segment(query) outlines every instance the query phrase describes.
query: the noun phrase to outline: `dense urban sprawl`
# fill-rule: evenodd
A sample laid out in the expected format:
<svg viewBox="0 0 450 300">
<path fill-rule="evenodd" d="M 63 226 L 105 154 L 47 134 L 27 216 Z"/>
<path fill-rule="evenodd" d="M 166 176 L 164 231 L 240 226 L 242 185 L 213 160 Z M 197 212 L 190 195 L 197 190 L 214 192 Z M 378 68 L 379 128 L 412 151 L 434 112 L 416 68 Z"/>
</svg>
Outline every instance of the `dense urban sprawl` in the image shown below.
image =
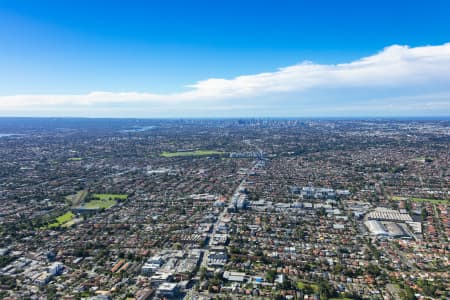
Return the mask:
<svg viewBox="0 0 450 300">
<path fill-rule="evenodd" d="M 0 120 L 0 298 L 7 299 L 356 299 L 448 299 L 450 295 L 450 223 L 448 214 L 450 205 L 450 122 L 429 120 L 193 120 L 11 119 Z"/>
</svg>

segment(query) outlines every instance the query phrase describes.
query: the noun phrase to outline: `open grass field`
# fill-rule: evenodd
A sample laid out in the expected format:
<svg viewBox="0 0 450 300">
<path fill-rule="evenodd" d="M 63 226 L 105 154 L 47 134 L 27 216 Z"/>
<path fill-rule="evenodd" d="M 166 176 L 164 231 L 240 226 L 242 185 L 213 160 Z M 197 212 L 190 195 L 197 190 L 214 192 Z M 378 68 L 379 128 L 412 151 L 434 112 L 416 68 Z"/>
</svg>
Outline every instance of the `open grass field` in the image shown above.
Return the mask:
<svg viewBox="0 0 450 300">
<path fill-rule="evenodd" d="M 422 198 L 418 198 L 415 197 L 411 198 L 411 201 L 416 202 L 424 202 L 436 204 L 445 204 L 449 205 L 450 204 L 450 200 L 440 199 L 436 199 Z"/>
<path fill-rule="evenodd" d="M 318 285 L 314 283 L 310 283 L 301 281 L 298 281 L 297 284 L 297 288 L 301 289 L 305 289 L 306 285 L 309 285 L 314 292 L 318 292 L 319 288 L 319 286 Z"/>
<path fill-rule="evenodd" d="M 305 283 L 301 282 L 303 281 L 298 281 L 297 284 L 298 289 L 299 289 L 303 290 L 305 287 Z"/>
<path fill-rule="evenodd" d="M 94 199 L 88 202 L 83 205 L 83 208 L 90 209 L 107 209 L 117 204 L 118 200 L 123 200 L 127 199 L 128 195 L 124 194 L 93 194 L 92 196 Z"/>
<path fill-rule="evenodd" d="M 93 198 L 101 200 L 111 200 L 109 199 L 116 200 L 124 200 L 128 198 L 128 195 L 124 194 L 92 194 Z"/>
<path fill-rule="evenodd" d="M 113 199 L 106 199 L 102 200 L 92 200 L 88 202 L 83 205 L 83 208 L 90 209 L 107 209 L 117 204 L 117 201 Z"/>
<path fill-rule="evenodd" d="M 408 198 L 410 197 L 393 196 L 392 195 L 391 200 L 397 201 L 404 200 L 408 200 L 408 199 L 413 202 L 424 203 L 443 204 L 450 205 L 450 200 L 440 199 L 422 198 L 414 197 Z"/>
<path fill-rule="evenodd" d="M 46 227 L 48 228 L 54 228 L 62 226 L 67 223 L 71 221 L 74 217 L 74 215 L 72 212 L 68 212 L 60 216 L 55 219 L 55 222 L 51 223 Z"/>
<path fill-rule="evenodd" d="M 164 152 L 160 155 L 167 158 L 174 157 L 193 156 L 202 156 L 217 155 L 221 155 L 225 153 L 225 152 L 218 151 L 212 150 L 196 150 L 196 151 L 176 152 Z"/>
<path fill-rule="evenodd" d="M 75 224 L 79 223 L 83 221 L 83 218 L 73 218 L 73 219 L 61 225 L 61 227 L 67 228 L 73 226 Z"/>
<path fill-rule="evenodd" d="M 89 209 L 107 209 L 117 204 L 117 201 L 112 199 L 105 199 L 103 200 L 92 200 L 84 204 L 83 207 Z"/>
</svg>

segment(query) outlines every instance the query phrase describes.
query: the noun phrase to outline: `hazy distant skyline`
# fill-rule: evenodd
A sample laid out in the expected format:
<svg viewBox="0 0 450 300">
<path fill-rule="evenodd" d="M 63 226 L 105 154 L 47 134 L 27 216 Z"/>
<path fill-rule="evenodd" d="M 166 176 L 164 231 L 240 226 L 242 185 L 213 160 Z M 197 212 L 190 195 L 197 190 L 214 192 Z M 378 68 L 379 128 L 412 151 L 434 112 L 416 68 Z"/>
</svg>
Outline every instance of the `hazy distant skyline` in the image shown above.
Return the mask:
<svg viewBox="0 0 450 300">
<path fill-rule="evenodd" d="M 77 1 L 72 6 L 56 1 L 1 1 L 0 6 L 0 116 L 161 117 L 301 117 L 410 116 L 450 116 L 450 4 L 446 1 L 377 1 L 371 4 L 360 1 L 276 1 L 229 1 L 211 4 L 207 1 L 169 1 L 159 4 L 134 1 L 123 3 L 107 1 Z"/>
</svg>

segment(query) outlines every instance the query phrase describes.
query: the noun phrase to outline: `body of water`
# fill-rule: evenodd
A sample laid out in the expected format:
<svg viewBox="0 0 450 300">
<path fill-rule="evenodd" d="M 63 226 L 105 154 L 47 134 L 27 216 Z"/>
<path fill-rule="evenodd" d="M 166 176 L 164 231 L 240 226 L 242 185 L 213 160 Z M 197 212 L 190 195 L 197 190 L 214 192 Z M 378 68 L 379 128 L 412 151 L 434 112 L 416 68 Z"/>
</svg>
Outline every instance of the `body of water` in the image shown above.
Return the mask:
<svg viewBox="0 0 450 300">
<path fill-rule="evenodd" d="M 125 133 L 142 132 L 154 129 L 157 126 L 143 126 L 141 127 L 136 127 L 134 128 L 121 130 L 120 132 Z"/>
<path fill-rule="evenodd" d="M 19 136 L 22 134 L 18 134 L 4 133 L 0 133 L 0 138 L 3 137 Z"/>
</svg>

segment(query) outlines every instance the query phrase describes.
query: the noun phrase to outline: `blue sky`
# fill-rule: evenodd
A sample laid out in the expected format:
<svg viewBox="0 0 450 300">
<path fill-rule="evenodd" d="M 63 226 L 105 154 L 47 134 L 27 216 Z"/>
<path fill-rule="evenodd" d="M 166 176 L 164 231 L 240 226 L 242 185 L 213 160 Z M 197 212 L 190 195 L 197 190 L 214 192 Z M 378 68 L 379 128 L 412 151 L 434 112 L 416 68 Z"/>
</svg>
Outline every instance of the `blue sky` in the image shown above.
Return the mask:
<svg viewBox="0 0 450 300">
<path fill-rule="evenodd" d="M 450 73 L 446 71 L 450 46 L 450 1 L 173 1 L 0 1 L 0 115 L 156 117 L 184 117 L 331 116 L 450 116 Z M 365 58 L 372 58 L 370 66 L 358 64 Z"/>
</svg>

